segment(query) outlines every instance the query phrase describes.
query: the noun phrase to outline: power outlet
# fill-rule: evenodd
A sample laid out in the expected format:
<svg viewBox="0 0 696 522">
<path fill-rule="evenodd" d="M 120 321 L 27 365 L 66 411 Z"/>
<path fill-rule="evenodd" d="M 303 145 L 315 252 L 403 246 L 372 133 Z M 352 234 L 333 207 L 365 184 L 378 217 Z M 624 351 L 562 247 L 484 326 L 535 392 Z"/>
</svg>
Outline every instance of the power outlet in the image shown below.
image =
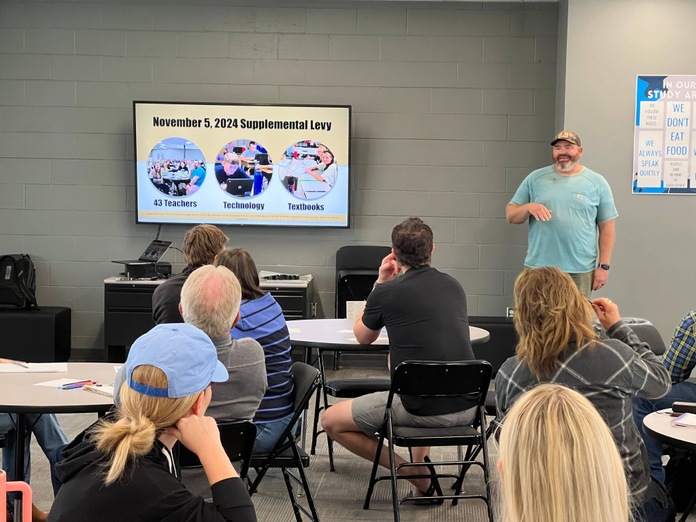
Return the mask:
<svg viewBox="0 0 696 522">
<path fill-rule="evenodd" d="M 514 313 L 515 311 L 513 307 L 506 307 L 506 317 L 508 318 L 512 318 L 514 317 Z"/>
</svg>

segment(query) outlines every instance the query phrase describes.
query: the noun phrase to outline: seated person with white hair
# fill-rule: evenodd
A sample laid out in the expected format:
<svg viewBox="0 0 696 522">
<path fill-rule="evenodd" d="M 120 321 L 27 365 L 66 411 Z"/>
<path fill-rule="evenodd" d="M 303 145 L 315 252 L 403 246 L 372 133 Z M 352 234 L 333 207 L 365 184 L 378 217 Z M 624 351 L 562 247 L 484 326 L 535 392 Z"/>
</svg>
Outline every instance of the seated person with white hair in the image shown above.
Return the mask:
<svg viewBox="0 0 696 522">
<path fill-rule="evenodd" d="M 189 324 L 164 324 L 155 327 L 134 342 L 124 366 L 126 379 L 120 390 L 121 403 L 113 414 L 98 421 L 65 449 L 65 459 L 57 465 L 56 471 L 63 484 L 48 515 L 51 522 L 86 520 L 115 521 L 134 520 L 187 521 L 256 521 L 256 515 L 244 483 L 239 477 L 222 446 L 216 421 L 204 415 L 212 397 L 211 383 L 225 382 L 229 377 L 226 368 L 218 361 L 214 344 L 204 332 Z M 177 440 L 199 457 L 211 487 L 213 503 L 209 503 L 189 491 L 180 481 L 181 471 L 173 448 Z"/>
</svg>

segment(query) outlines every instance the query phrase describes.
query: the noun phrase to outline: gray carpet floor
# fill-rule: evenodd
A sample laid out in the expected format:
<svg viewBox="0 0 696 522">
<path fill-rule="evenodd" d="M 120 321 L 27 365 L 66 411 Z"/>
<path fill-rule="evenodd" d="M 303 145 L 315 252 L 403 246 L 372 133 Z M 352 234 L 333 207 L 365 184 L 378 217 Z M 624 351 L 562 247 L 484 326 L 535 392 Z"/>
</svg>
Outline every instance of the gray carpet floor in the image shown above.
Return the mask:
<svg viewBox="0 0 696 522">
<path fill-rule="evenodd" d="M 385 481 L 377 485 L 369 510 L 363 510 L 362 506 L 372 464 L 353 455 L 338 445 L 334 446 L 336 472 L 329 471 L 328 450 L 325 435 L 319 435 L 316 454 L 310 457 L 310 467 L 306 470 L 320 519 L 324 521 L 364 521 L 393 519 L 389 482 Z M 252 498 L 260 521 L 284 521 L 295 520 L 282 476 L 279 470 L 271 470 L 263 480 L 258 491 Z M 485 504 L 480 500 L 461 501 L 455 508 L 449 503 L 439 506 L 424 507 L 404 504 L 401 510 L 403 522 L 464 520 L 475 522 L 487 520 Z M 36 443 L 32 440 L 32 471 L 31 482 L 35 502 L 41 509 L 49 509 L 53 500 L 48 462 Z M 57 418 L 70 439 L 96 420 L 96 414 L 61 414 Z M 482 472 L 474 467 L 467 475 L 465 492 L 483 492 Z M 378 370 L 359 368 L 347 368 L 331 374 L 327 377 L 344 378 L 381 374 Z M 453 458 L 455 453 L 433 448 L 432 457 L 434 461 Z M 308 429 L 306 447 L 309 448 L 313 415 L 314 399 L 312 401 L 307 420 Z M 400 495 L 405 495 L 409 489 L 405 483 L 400 486 Z M 492 472 L 495 467 L 494 447 L 491 452 Z M 493 473 L 493 484 L 497 481 Z"/>
<path fill-rule="evenodd" d="M 329 471 L 328 452 L 325 436 L 320 434 L 316 454 L 311 457 L 307 473 L 320 519 L 325 522 L 392 520 L 392 511 L 389 481 L 382 482 L 376 486 L 369 511 L 362 507 L 372 464 L 351 454 L 338 445 L 334 445 L 336 472 Z M 443 505 L 426 507 L 404 504 L 401 509 L 401 519 L 405 522 L 453 521 L 482 522 L 488 520 L 484 502 L 477 500 L 466 500 L 453 507 L 449 502 Z M 259 521 L 286 521 L 295 520 L 280 470 L 271 470 L 263 480 L 257 493 L 252 497 Z M 50 509 L 53 498 L 47 461 L 37 444 L 32 441 L 32 477 L 31 481 L 35 502 L 41 509 Z M 60 422 L 69 439 L 96 420 L 95 414 L 58 415 Z M 475 467 L 468 472 L 464 490 L 468 493 L 480 493 L 484 491 L 481 470 Z M 345 378 L 380 374 L 378 370 L 348 367 L 337 372 L 329 372 L 328 378 Z M 489 446 L 489 455 L 491 466 L 491 485 L 495 495 L 498 483 L 495 463 L 497 459 L 497 449 L 492 442 Z M 455 456 L 453 449 L 433 448 L 431 457 L 434 462 L 450 459 Z M 307 420 L 308 432 L 311 430 L 314 404 L 313 399 Z M 408 488 L 405 483 L 400 485 L 400 496 L 406 495 Z M 692 514 L 688 519 L 689 522 L 696 522 L 696 515 Z M 308 433 L 306 444 L 307 449 L 310 442 Z"/>
</svg>

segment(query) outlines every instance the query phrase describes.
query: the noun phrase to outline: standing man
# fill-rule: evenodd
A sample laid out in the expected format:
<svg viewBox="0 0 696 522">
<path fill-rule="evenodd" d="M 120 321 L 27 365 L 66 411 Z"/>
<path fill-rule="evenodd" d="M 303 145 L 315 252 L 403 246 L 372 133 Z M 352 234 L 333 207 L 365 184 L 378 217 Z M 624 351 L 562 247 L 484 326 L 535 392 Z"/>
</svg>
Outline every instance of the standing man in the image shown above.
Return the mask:
<svg viewBox="0 0 696 522">
<path fill-rule="evenodd" d="M 475 359 L 470 344 L 466 294 L 458 281 L 430 266 L 434 246 L 432 229 L 420 219 L 413 216 L 398 225 L 392 230 L 392 252 L 382 260 L 376 284 L 354 326 L 355 338 L 362 344 L 371 344 L 377 339 L 382 327 L 386 327 L 390 342 L 389 367 L 394 370 L 404 360 L 456 361 Z M 379 392 L 335 404 L 324 412 L 322 424 L 328 436 L 352 452 L 370 461 L 374 459 L 377 447 L 376 432 L 381 428 L 389 392 Z M 452 414 L 421 417 L 407 412 L 398 397 L 393 402 L 395 426 L 444 426 L 470 424 L 476 411 L 468 410 Z M 426 478 L 411 479 L 414 496 L 442 495 L 435 483 Z M 406 475 L 429 475 L 429 468 L 423 466 L 402 468 L 399 473 Z M 428 462 L 429 448 L 413 448 L 413 461 Z M 388 451 L 382 451 L 380 461 L 381 466 L 389 467 Z M 396 455 L 397 466 L 406 460 Z"/>
<path fill-rule="evenodd" d="M 591 291 L 601 289 L 607 282 L 615 239 L 615 219 L 618 215 L 609 185 L 603 176 L 580 164 L 580 160 L 583 150 L 580 139 L 573 131 L 564 130 L 557 135 L 551 143 L 553 164 L 534 171 L 526 177 L 505 209 L 508 222 L 515 224 L 529 223 L 529 242 L 525 266 L 530 267 L 554 266 L 569 274 L 582 293 L 589 297 Z"/>
<path fill-rule="evenodd" d="M 214 225 L 205 224 L 194 227 L 187 231 L 182 246 L 186 266 L 181 274 L 172 277 L 157 287 L 152 296 L 153 319 L 156 324 L 167 323 L 180 323 L 184 322 L 179 310 L 181 290 L 187 278 L 193 271 L 201 266 L 213 263 L 215 256 L 225 248 L 228 239 L 220 229 Z"/>
</svg>

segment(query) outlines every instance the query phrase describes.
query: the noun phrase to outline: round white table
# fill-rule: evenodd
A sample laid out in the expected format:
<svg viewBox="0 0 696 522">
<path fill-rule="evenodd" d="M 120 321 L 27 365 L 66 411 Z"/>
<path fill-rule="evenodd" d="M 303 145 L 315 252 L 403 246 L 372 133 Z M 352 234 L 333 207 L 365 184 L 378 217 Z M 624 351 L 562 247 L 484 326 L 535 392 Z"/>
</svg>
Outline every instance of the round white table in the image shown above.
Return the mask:
<svg viewBox="0 0 696 522">
<path fill-rule="evenodd" d="M 18 435 L 24 433 L 26 425 L 25 414 L 60 413 L 106 412 L 113 404 L 113 398 L 79 389 L 62 390 L 55 386 L 44 386 L 38 384 L 59 379 L 68 379 L 75 381 L 91 379 L 96 380 L 101 384 L 113 385 L 115 372 L 113 363 L 67 363 L 67 372 L 27 373 L 3 373 L 0 379 L 0 413 L 15 413 L 17 418 L 17 437 L 15 457 L 15 479 L 21 482 L 24 478 L 24 437 Z"/>
<path fill-rule="evenodd" d="M 386 333 L 381 333 L 377 340 L 370 345 L 359 344 L 353 333 L 353 327 L 354 321 L 349 319 L 307 319 L 287 321 L 291 341 L 294 345 L 329 350 L 349 351 L 352 349 L 358 351 L 370 351 L 370 346 L 383 347 L 388 346 L 389 342 Z M 489 331 L 473 326 L 469 326 L 471 344 L 486 343 L 490 338 Z"/>
<path fill-rule="evenodd" d="M 643 426 L 646 433 L 651 437 L 664 444 L 696 453 L 696 427 L 689 427 L 673 426 L 672 423 L 679 415 L 671 416 L 671 409 L 651 413 L 643 419 Z M 696 491 L 687 508 L 682 515 L 678 522 L 686 521 L 690 513 L 696 504 Z"/>
</svg>

